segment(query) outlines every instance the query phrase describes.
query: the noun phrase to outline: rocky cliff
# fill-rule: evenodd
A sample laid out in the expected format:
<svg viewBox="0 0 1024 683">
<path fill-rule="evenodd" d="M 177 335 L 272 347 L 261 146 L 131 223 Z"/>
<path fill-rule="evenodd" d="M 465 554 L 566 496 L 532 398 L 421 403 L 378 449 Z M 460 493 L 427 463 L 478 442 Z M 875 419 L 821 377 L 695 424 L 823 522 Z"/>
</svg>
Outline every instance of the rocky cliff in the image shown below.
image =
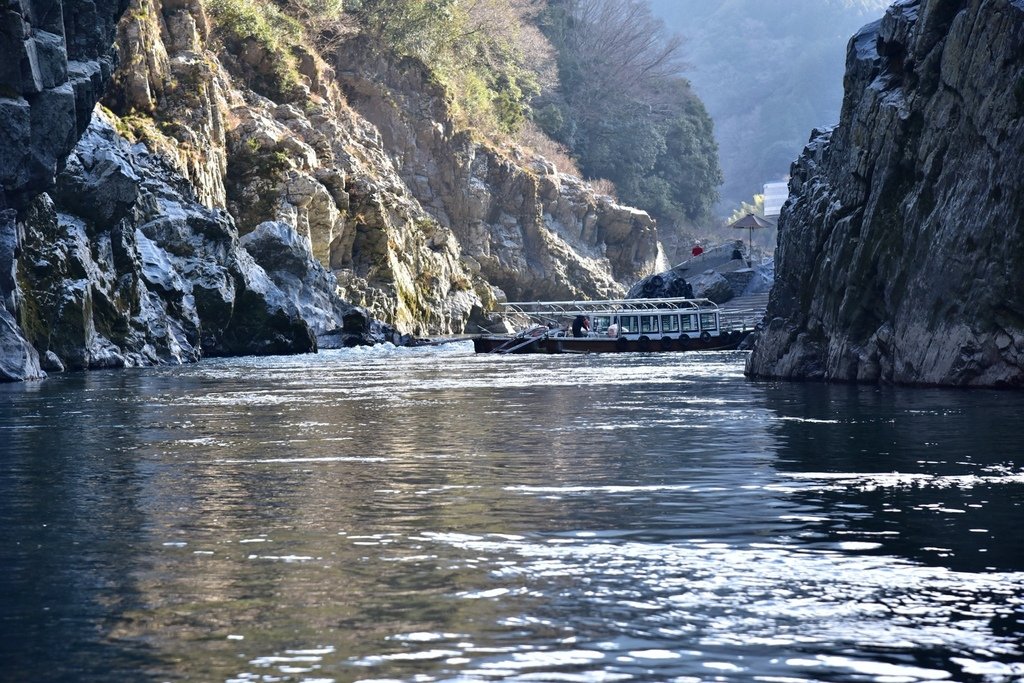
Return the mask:
<svg viewBox="0 0 1024 683">
<path fill-rule="evenodd" d="M 288 225 L 262 223 L 242 242 L 231 216 L 196 200 L 195 188 L 161 158 L 140 145 L 132 145 L 115 130 L 109 116 L 93 117 L 93 108 L 113 70 L 114 27 L 125 5 L 114 3 L 19 2 L 4 8 L 3 56 L 14 55 L 16 70 L 7 71 L 1 106 L 8 116 L 0 120 L 0 150 L 5 156 L 0 234 L 0 291 L 0 380 L 32 379 L 51 371 L 193 361 L 204 355 L 292 353 L 316 350 L 318 335 L 331 344 L 348 344 L 393 338 L 393 331 L 373 325 L 365 313 L 340 300 L 335 278 L 315 261 L 308 241 Z"/>
<path fill-rule="evenodd" d="M 883 19 L 862 29 L 849 43 L 842 118 L 835 129 L 816 132 L 792 170 L 791 193 L 780 220 L 777 270 L 764 330 L 747 365 L 747 374 L 759 377 L 968 386 L 1024 386 L 1024 181 L 1018 169 L 1024 156 L 1024 3 L 1019 0 L 900 0 L 889 9 Z"/>
<path fill-rule="evenodd" d="M 336 53 L 338 79 L 351 106 L 380 131 L 382 143 L 406 188 L 431 216 L 454 235 L 473 270 L 515 299 L 561 299 L 606 298 L 623 295 L 623 283 L 631 283 L 665 265 L 659 256 L 657 234 L 653 221 L 645 212 L 616 204 L 610 197 L 597 195 L 580 179 L 560 173 L 550 162 L 514 147 L 503 150 L 474 138 L 470 131 L 455 131 L 445 93 L 436 85 L 423 65 L 412 59 L 399 59 L 365 39 L 357 38 L 343 42 Z"/>
<path fill-rule="evenodd" d="M 93 106 L 99 99 L 115 64 L 112 41 L 116 24 L 129 0 L 92 0 L 64 3 L 59 0 L 3 0 L 0 6 L 0 110 L 0 209 L 18 209 L 24 207 L 34 196 L 49 189 L 58 170 L 89 122 Z"/>
<path fill-rule="evenodd" d="M 131 134 L 171 159 L 208 205 L 225 208 L 237 221 L 242 234 L 268 218 L 288 224 L 310 240 L 314 256 L 337 277 L 342 295 L 394 325 L 422 333 L 460 333 L 502 297 L 604 297 L 624 293 L 626 284 L 658 268 L 659 251 L 656 228 L 648 215 L 597 195 L 582 181 L 556 172 L 549 162 L 512 147 L 501 149 L 454 125 L 449 97 L 419 60 L 397 56 L 358 34 L 348 35 L 324 56 L 300 41 L 290 45 L 285 53 L 234 27 L 222 4 L 197 1 L 134 0 L 133 9 L 122 23 L 118 40 L 123 52 L 138 56 L 115 75 L 116 89 L 108 101 Z M 293 75 L 280 61 L 292 59 Z"/>
<path fill-rule="evenodd" d="M 0 380 L 41 377 L 40 363 L 53 370 L 196 360 L 200 355 L 301 352 L 329 345 L 398 338 L 399 332 L 371 316 L 413 333 L 452 333 L 487 322 L 488 312 L 501 297 L 609 297 L 661 266 L 655 225 L 645 213 L 616 204 L 523 150 L 489 144 L 452 123 L 449 100 L 424 65 L 350 35 L 322 57 L 299 26 L 274 5 L 235 0 L 143 0 L 75 3 L 4 0 L 0 61 L 0 211 Z M 90 122 L 94 105 L 108 80 L 105 114 Z M 109 48 L 114 41 L 121 58 L 117 69 Z"/>
<path fill-rule="evenodd" d="M 114 67 L 112 44 L 114 27 L 127 6 L 127 0 L 93 0 L 65 4 L 58 0 L 3 0 L 0 4 L 0 379 L 41 377 L 38 353 L 26 339 L 18 320 L 22 301 L 18 283 L 17 260 L 23 250 L 18 217 L 39 194 L 52 188 L 56 174 L 90 120 L 92 109 Z"/>
</svg>

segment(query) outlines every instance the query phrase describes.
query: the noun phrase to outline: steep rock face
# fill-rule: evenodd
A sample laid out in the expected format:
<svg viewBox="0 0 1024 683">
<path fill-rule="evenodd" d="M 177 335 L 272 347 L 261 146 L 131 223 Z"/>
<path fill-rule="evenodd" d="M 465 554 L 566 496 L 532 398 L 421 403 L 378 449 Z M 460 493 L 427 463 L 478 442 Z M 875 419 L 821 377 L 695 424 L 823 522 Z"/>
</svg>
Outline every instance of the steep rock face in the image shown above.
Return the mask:
<svg viewBox="0 0 1024 683">
<path fill-rule="evenodd" d="M 313 256 L 336 277 L 339 294 L 395 326 L 419 333 L 461 333 L 471 316 L 500 295 L 464 263 L 458 242 L 410 194 L 381 145 L 378 129 L 350 109 L 336 86 L 331 69 L 314 55 L 304 51 L 297 61 L 302 83 L 295 94 L 272 93 L 276 101 L 257 93 L 264 80 L 260 70 L 270 59 L 257 44 L 232 45 L 237 55 L 226 50 L 233 39 L 214 23 L 203 0 L 135 0 L 118 33 L 120 49 L 138 56 L 115 75 L 115 87 L 107 101 L 120 116 L 124 131 L 165 156 L 197 189 L 198 196 L 209 206 L 225 208 L 234 216 L 243 235 L 269 220 L 286 224 L 308 240 Z"/>
<path fill-rule="evenodd" d="M 116 23 L 126 7 L 128 0 L 95 0 L 65 3 L 58 0 L 1 0 L 0 5 L 0 381 L 42 377 L 38 354 L 25 337 L 18 321 L 22 313 L 22 295 L 18 287 L 18 258 L 22 250 L 23 227 L 18 224 L 18 212 L 24 210 L 38 194 L 52 187 L 56 173 L 86 127 L 93 109 L 113 68 L 112 37 Z"/>
<path fill-rule="evenodd" d="M 58 0 L 4 0 L 0 5 L 0 170 L 0 209 L 25 207 L 38 193 L 48 190 L 59 167 L 88 124 L 92 109 L 113 69 L 112 39 L 115 25 L 127 6 L 127 0 L 95 0 L 65 3 Z"/>
<path fill-rule="evenodd" d="M 295 231 L 290 224 L 278 222 L 265 222 L 239 240 L 240 244 L 288 298 L 288 309 L 296 312 L 315 334 L 320 348 L 331 348 L 391 342 L 397 345 L 408 343 L 410 339 L 392 327 L 370 318 L 366 311 L 341 300 L 337 295 L 336 277 L 313 257 L 309 239 Z"/>
<path fill-rule="evenodd" d="M 656 229 L 648 215 L 597 196 L 580 180 L 559 174 L 542 159 L 500 152 L 455 129 L 444 93 L 417 60 L 397 58 L 357 36 L 343 43 L 334 68 L 297 46 L 298 93 L 267 88 L 261 69 L 274 60 L 250 39 L 243 44 L 213 17 L 204 0 L 135 0 L 118 33 L 121 51 L 135 56 L 118 71 L 108 103 L 121 117 L 126 132 L 166 157 L 197 187 L 197 193 L 206 205 L 228 209 L 243 235 L 268 220 L 287 224 L 309 240 L 314 257 L 335 275 L 341 295 L 400 328 L 421 333 L 460 333 L 500 297 L 572 298 L 620 296 L 624 284 L 656 270 L 660 264 Z"/>
<path fill-rule="evenodd" d="M 105 101 L 118 113 L 132 115 L 124 127 L 149 126 L 145 140 L 148 146 L 172 163 L 177 171 L 190 181 L 200 201 L 208 207 L 225 207 L 225 176 L 227 169 L 225 116 L 234 102 L 229 80 L 216 62 L 208 58 L 205 46 L 210 37 L 210 24 L 200 0 L 179 0 L 165 5 L 157 0 L 132 0 L 130 10 L 118 24 L 116 44 L 123 57 Z M 157 130 L 153 120 L 161 125 L 163 130 Z"/>
<path fill-rule="evenodd" d="M 581 180 L 560 173 L 546 160 L 516 151 L 504 152 L 474 140 L 469 132 L 456 130 L 444 91 L 415 58 L 397 58 L 362 36 L 342 43 L 335 57 L 338 77 L 351 106 L 380 130 L 383 146 L 412 195 L 444 227 L 451 230 L 474 269 L 513 298 L 608 298 L 623 294 L 624 286 L 664 267 L 653 220 L 644 212 L 615 204 L 610 198 L 597 195 Z"/>
<path fill-rule="evenodd" d="M 236 229 L 227 214 L 198 205 L 181 179 L 141 147 L 131 148 L 102 117 L 97 117 L 76 147 L 50 196 L 42 194 L 25 213 L 19 276 L 23 298 L 22 326 L 29 341 L 58 368 L 81 369 L 195 361 L 202 355 L 266 354 L 311 351 L 316 349 L 315 336 L 294 303 L 240 245 Z"/>
<path fill-rule="evenodd" d="M 122 60 L 104 102 L 118 115 L 91 128 L 52 187 L 114 65 L 108 50 L 124 0 L 92 0 L 62 8 L 59 1 L 1 0 L 0 55 L 15 54 L 15 62 L 0 59 L 0 183 L 0 376 L 6 380 L 41 376 L 40 363 L 54 369 L 191 361 L 203 355 L 304 351 L 314 347 L 313 334 L 330 346 L 408 338 L 370 317 L 374 315 L 414 333 L 458 332 L 483 321 L 505 286 L 516 296 L 555 297 L 611 296 L 622 292 L 623 284 L 653 270 L 659 255 L 654 224 L 647 215 L 596 196 L 583 182 L 558 174 L 542 159 L 478 144 L 467 133 L 454 131 L 443 93 L 431 86 L 422 63 L 374 54 L 369 60 L 412 79 L 392 82 L 394 73 L 345 80 L 344 90 L 369 103 L 399 95 L 406 112 L 389 111 L 373 123 L 350 105 L 331 68 L 300 42 L 276 47 L 244 33 L 246 27 L 220 14 L 227 5 L 197 0 L 134 0 L 116 30 Z M 404 127 L 416 138 L 399 143 L 394 133 Z M 339 295 L 366 310 L 341 303 Z"/>
<path fill-rule="evenodd" d="M 789 199 L 781 217 L 776 279 L 763 332 L 747 365 L 752 376 L 850 381 L 983 386 L 1020 386 L 1024 384 L 1024 186 L 1018 167 L 1024 157 L 1024 4 L 1018 0 L 901 0 L 851 40 L 848 53 L 845 99 L 840 124 L 833 130 L 817 132 L 793 168 Z"/>
</svg>

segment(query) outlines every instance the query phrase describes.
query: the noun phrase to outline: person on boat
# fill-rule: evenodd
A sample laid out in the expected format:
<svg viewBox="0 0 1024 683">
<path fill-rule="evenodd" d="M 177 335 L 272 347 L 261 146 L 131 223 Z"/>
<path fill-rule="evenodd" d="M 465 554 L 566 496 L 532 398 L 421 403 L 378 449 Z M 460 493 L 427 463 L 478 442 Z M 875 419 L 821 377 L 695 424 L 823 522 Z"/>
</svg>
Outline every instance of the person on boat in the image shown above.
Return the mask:
<svg viewBox="0 0 1024 683">
<path fill-rule="evenodd" d="M 589 335 L 590 327 L 590 322 L 589 317 L 581 315 L 577 315 L 572 324 L 572 333 L 574 337 L 585 337 Z"/>
<path fill-rule="evenodd" d="M 617 337 L 619 329 L 617 324 L 613 322 L 613 323 L 608 326 L 606 333 L 608 337 Z"/>
</svg>

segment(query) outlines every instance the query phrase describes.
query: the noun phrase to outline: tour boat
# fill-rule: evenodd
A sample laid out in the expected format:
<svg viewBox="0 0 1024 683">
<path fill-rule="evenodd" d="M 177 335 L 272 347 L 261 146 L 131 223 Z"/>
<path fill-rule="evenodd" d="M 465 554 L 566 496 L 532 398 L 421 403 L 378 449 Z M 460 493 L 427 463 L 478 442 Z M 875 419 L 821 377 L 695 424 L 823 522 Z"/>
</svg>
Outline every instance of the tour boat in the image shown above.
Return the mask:
<svg viewBox="0 0 1024 683">
<path fill-rule="evenodd" d="M 483 334 L 473 338 L 475 353 L 583 353 L 672 352 L 696 350 L 727 350 L 736 348 L 753 328 L 753 319 L 740 315 L 724 315 L 718 305 L 707 299 L 658 298 L 591 301 L 516 302 L 504 304 L 504 314 L 529 318 L 533 322 L 515 334 Z M 589 323 L 588 328 L 573 334 L 584 319 Z"/>
</svg>

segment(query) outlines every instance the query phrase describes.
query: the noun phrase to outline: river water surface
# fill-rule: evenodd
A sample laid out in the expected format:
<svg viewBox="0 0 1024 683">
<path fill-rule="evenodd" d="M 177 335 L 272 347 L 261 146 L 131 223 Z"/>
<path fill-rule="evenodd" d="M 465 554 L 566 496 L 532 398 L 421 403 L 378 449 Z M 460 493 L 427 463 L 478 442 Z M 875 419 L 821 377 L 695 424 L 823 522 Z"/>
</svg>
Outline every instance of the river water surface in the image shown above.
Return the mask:
<svg viewBox="0 0 1024 683">
<path fill-rule="evenodd" d="M 754 383 L 742 377 L 743 353 L 493 357 L 474 355 L 465 344 L 431 349 L 373 348 L 285 358 L 212 360 L 193 366 L 63 375 L 40 383 L 0 386 L 0 681 L 879 681 L 1020 681 L 1024 679 L 1024 454 L 1021 442 L 1024 393 Z"/>
</svg>

